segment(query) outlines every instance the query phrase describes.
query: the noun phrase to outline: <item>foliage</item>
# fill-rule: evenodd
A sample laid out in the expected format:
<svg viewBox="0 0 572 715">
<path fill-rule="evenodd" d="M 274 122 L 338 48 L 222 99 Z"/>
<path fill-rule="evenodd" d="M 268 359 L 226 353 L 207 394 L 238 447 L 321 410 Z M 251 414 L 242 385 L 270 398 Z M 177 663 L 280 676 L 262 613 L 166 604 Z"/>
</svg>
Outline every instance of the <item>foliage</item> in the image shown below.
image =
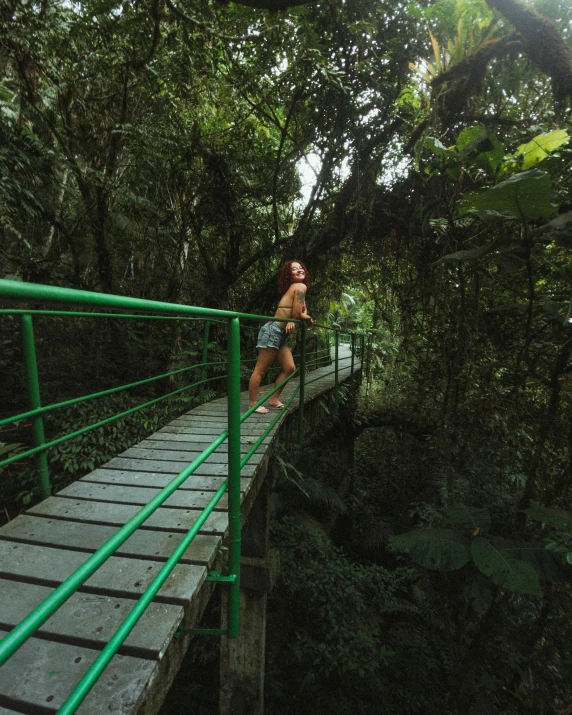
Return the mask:
<svg viewBox="0 0 572 715">
<path fill-rule="evenodd" d="M 571 5 L 564 0 L 536 0 L 536 11 L 505 0 L 443 0 L 379 5 L 374 0 L 300 4 L 272 14 L 237 3 L 58 2 L 5 4 L 0 15 L 0 271 L 4 277 L 266 314 L 276 305 L 275 272 L 283 259 L 297 257 L 309 266 L 313 280 L 309 301 L 314 319 L 373 336 L 366 405 L 387 415 L 383 428 L 364 429 L 357 452 L 354 490 L 343 502 L 348 533 L 341 549 L 317 545 L 314 528 L 286 520 L 275 534 L 287 553 L 282 591 L 276 589 L 269 697 L 282 715 L 302 710 L 292 695 L 302 683 L 310 712 L 336 711 L 551 713 L 571 700 L 566 668 L 570 660 L 569 585 L 559 579 L 570 567 L 570 535 L 572 440 L 571 305 L 572 190 L 569 106 L 553 99 L 569 94 Z M 188 365 L 202 352 L 202 326 L 92 324 L 35 321 L 44 404 Z M 307 452 L 276 459 L 278 513 L 294 509 L 327 521 L 344 510 L 330 479 L 336 460 Z M 52 457 L 58 486 L 139 438 L 168 415 L 159 407 L 61 446 Z M 25 409 L 18 330 L 13 318 L 1 316 L 2 414 Z M 30 472 L 18 463 L 3 474 L 2 495 L 16 505 L 33 498 Z M 78 421 L 69 412 L 50 424 L 51 432 L 108 415 L 111 403 L 97 403 Z M 212 325 L 209 360 L 224 359 L 224 326 Z M 539 52 L 523 20 L 550 40 L 551 53 Z M 306 158 L 315 172 L 302 200 L 300 167 Z M 0 436 L 9 445 L 27 441 L 19 427 Z M 294 618 L 297 636 L 290 642 L 278 626 Z M 115 398 L 120 409 L 145 396 Z M 252 338 L 244 338 L 244 356 L 254 356 Z M 342 587 L 338 604 L 332 592 L 333 583 Z"/>
<path fill-rule="evenodd" d="M 190 407 L 197 398 L 189 397 L 182 401 L 175 398 L 140 410 L 95 429 L 60 443 L 48 450 L 48 465 L 52 489 L 54 493 L 126 450 Z M 101 400 L 62 408 L 45 420 L 50 440 L 73 433 L 81 428 L 109 418 L 135 407 L 141 403 L 141 399 L 124 393 L 118 393 Z M 13 511 L 21 505 L 29 506 L 38 500 L 37 476 L 33 460 L 28 459 L 22 462 L 15 462 L 0 470 L 0 496 L 7 513 L 14 517 Z M 5 446 L 11 450 L 21 451 L 24 445 L 18 443 Z M 24 426 L 15 423 L 14 427 L 18 429 Z"/>
<path fill-rule="evenodd" d="M 279 685 L 287 679 L 297 680 L 305 712 L 326 712 L 339 702 L 344 709 L 352 703 L 366 712 L 377 704 L 390 705 L 400 699 L 411 706 L 427 705 L 438 686 L 431 678 L 437 667 L 421 673 L 416 670 L 418 681 L 413 691 L 407 689 L 412 680 L 406 677 L 403 689 L 396 680 L 390 685 L 406 654 L 405 638 L 417 637 L 417 653 L 408 652 L 412 663 L 421 653 L 427 656 L 432 648 L 421 632 L 420 624 L 426 614 L 422 598 L 412 600 L 408 595 L 416 576 L 409 567 L 388 571 L 378 566 L 356 564 L 341 550 L 328 543 L 317 526 L 307 519 L 289 517 L 273 527 L 273 541 L 281 550 L 282 565 L 280 579 L 273 592 L 270 605 L 271 631 L 280 635 L 269 642 L 269 683 L 267 687 L 267 707 L 273 713 L 280 702 L 283 713 L 295 712 L 297 698 L 285 693 Z M 278 620 L 283 613 L 288 613 L 290 620 L 288 636 Z"/>
</svg>

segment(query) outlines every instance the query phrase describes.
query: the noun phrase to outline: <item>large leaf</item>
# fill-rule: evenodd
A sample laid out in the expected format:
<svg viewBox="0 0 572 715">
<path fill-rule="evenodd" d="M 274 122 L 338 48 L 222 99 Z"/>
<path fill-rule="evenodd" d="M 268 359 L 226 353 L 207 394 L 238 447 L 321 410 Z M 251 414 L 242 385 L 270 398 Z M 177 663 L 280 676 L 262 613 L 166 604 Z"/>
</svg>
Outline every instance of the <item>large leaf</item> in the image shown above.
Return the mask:
<svg viewBox="0 0 572 715">
<path fill-rule="evenodd" d="M 508 275 L 520 270 L 526 266 L 526 261 L 521 257 L 509 252 L 503 253 L 496 254 L 493 258 L 494 263 L 497 265 L 497 273 L 500 275 Z"/>
<path fill-rule="evenodd" d="M 414 561 L 425 568 L 453 570 L 460 568 L 470 561 L 471 557 L 469 537 L 450 529 L 421 529 L 401 535 L 392 537 L 391 542 L 392 549 L 409 554 Z"/>
<path fill-rule="evenodd" d="M 495 247 L 495 243 L 491 243 L 471 249 L 458 251 L 441 257 L 435 264 L 450 262 L 465 261 L 478 259 L 490 252 Z"/>
<path fill-rule="evenodd" d="M 459 153 L 459 160 L 468 160 L 479 154 L 486 153 L 494 150 L 494 146 L 491 140 L 487 134 L 484 132 L 479 135 L 461 151 Z"/>
<path fill-rule="evenodd" d="M 551 181 L 548 174 L 537 169 L 520 173 L 483 192 L 474 192 L 469 194 L 462 199 L 458 208 L 461 214 L 471 211 L 495 211 L 508 214 L 515 219 L 523 221 L 541 218 L 547 218 L 554 214 L 557 208 L 550 200 Z"/>
<path fill-rule="evenodd" d="M 494 136 L 489 138 L 493 148 L 490 150 L 484 151 L 476 157 L 474 160 L 477 165 L 484 169 L 491 169 L 495 175 L 505 156 L 505 150 L 504 145 Z"/>
<path fill-rule="evenodd" d="M 459 134 L 457 138 L 456 145 L 459 152 L 461 152 L 473 143 L 480 137 L 486 136 L 486 130 L 484 126 L 479 125 L 464 128 Z"/>
<path fill-rule="evenodd" d="M 450 507 L 445 510 L 445 516 L 450 523 L 462 526 L 466 528 L 475 529 L 489 529 L 491 521 L 490 512 L 485 508 L 478 508 L 459 504 Z"/>
<path fill-rule="evenodd" d="M 478 569 L 492 580 L 496 585 L 514 592 L 533 595 L 541 595 L 539 579 L 535 570 L 530 564 L 515 558 L 495 544 L 481 537 L 476 537 L 472 543 L 471 550 L 474 561 Z"/>
<path fill-rule="evenodd" d="M 560 531 L 572 533 L 572 514 L 566 511 L 547 507 L 537 504 L 525 510 L 526 515 L 532 519 L 549 525 Z"/>
<path fill-rule="evenodd" d="M 490 136 L 484 127 L 480 125 L 466 128 L 461 131 L 457 138 L 457 148 L 460 154 L 460 158 L 469 158 L 481 168 L 486 170 L 489 169 L 494 173 L 504 158 L 505 154 L 504 146 L 501 143 L 495 136 Z M 476 157 L 474 151 L 478 152 Z"/>
<path fill-rule="evenodd" d="M 541 581 L 554 582 L 564 582 L 568 583 L 572 582 L 572 566 L 563 563 L 560 555 L 548 550 L 541 544 L 511 541 L 504 540 L 495 543 L 500 547 L 505 554 L 528 563 L 535 571 Z"/>
<path fill-rule="evenodd" d="M 565 130 L 556 130 L 546 134 L 541 134 L 535 137 L 529 142 L 518 147 L 516 152 L 517 158 L 522 156 L 522 168 L 525 170 L 529 169 L 545 159 L 550 153 L 555 151 L 569 141 L 569 136 Z"/>
</svg>

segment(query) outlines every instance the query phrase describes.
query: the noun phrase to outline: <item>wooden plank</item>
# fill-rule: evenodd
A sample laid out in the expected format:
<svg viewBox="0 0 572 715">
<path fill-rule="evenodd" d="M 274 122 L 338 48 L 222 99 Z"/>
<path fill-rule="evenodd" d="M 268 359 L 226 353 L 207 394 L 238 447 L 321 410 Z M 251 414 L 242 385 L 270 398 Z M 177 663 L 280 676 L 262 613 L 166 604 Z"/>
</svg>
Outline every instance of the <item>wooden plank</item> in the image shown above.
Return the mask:
<svg viewBox="0 0 572 715">
<path fill-rule="evenodd" d="M 38 638 L 30 638 L 0 669 L 0 704 L 5 707 L 13 707 L 27 712 L 56 713 L 72 690 L 99 654 L 99 651 L 78 646 L 46 641 Z M 77 711 L 78 715 L 97 714 L 115 712 L 125 715 L 135 712 L 144 698 L 146 686 L 157 669 L 157 661 L 116 655 Z M 6 633 L 1 631 L 1 637 Z"/>
<path fill-rule="evenodd" d="M 177 451 L 188 451 L 200 453 L 209 446 L 212 442 L 203 442 L 199 443 L 186 440 L 185 432 L 179 432 L 172 433 L 163 433 L 161 436 L 157 434 L 145 440 L 137 445 L 137 448 L 146 449 L 148 444 L 159 442 L 167 448 Z M 244 456 L 250 450 L 260 435 L 256 435 L 256 439 L 253 438 L 250 442 L 241 444 L 241 452 Z M 211 455 L 211 456 L 228 454 L 228 444 L 222 444 Z M 263 441 L 257 448 L 255 453 L 265 453 L 269 446 L 270 442 Z"/>
<path fill-rule="evenodd" d="M 167 474 L 160 474 L 153 472 L 136 472 L 99 468 L 83 477 L 81 481 L 96 482 L 110 484 L 122 484 L 135 486 L 164 488 L 172 480 L 172 476 Z M 217 491 L 225 480 L 226 476 L 202 476 L 193 475 L 179 487 L 180 490 L 191 489 L 209 491 Z M 251 478 L 241 477 L 241 492 L 246 491 L 251 483 Z"/>
<path fill-rule="evenodd" d="M 93 502 L 61 498 L 57 497 L 50 497 L 31 508 L 27 513 L 59 519 L 98 524 L 107 524 L 120 526 L 124 524 L 140 511 L 140 507 L 131 505 L 117 505 L 109 503 L 103 507 L 101 502 Z M 141 530 L 150 529 L 164 530 L 170 532 L 187 532 L 202 512 L 198 510 L 185 510 L 160 507 L 140 526 Z M 223 512 L 212 512 L 199 533 L 224 535 L 228 527 L 228 521 L 227 514 Z"/>
<path fill-rule="evenodd" d="M 81 551 L 94 552 L 104 543 L 116 533 L 119 527 L 53 519 L 25 514 L 6 524 L 0 532 L 0 539 L 65 548 Z M 166 561 L 183 538 L 183 533 L 139 529 L 117 549 L 117 555 L 161 561 Z M 193 563 L 211 566 L 214 560 L 221 543 L 221 536 L 198 534 L 185 552 L 179 563 Z"/>
<path fill-rule="evenodd" d="M 218 418 L 185 415 L 172 421 L 168 424 L 185 427 L 199 434 L 212 435 L 218 436 L 224 432 L 226 428 L 226 422 Z M 256 420 L 247 419 L 241 426 L 241 433 L 246 435 L 260 432 L 261 427 L 266 428 L 277 414 L 276 410 L 275 412 L 269 412 L 267 416 L 256 414 Z M 278 421 L 269 434 L 272 434 L 280 426 Z M 264 417 L 269 418 L 264 421 Z"/>
<path fill-rule="evenodd" d="M 214 440 L 210 439 L 208 435 L 195 434 L 184 427 L 177 426 L 173 426 L 169 424 L 164 427 L 149 437 L 152 439 L 164 439 L 166 434 L 175 434 L 185 436 L 186 441 L 210 445 Z M 254 438 L 262 435 L 263 430 L 261 427 L 259 435 L 241 435 L 241 445 L 252 445 L 257 440 Z M 270 435 L 265 437 L 261 444 L 268 444 L 274 439 Z M 222 444 L 227 444 L 226 438 Z"/>
<path fill-rule="evenodd" d="M 153 441 L 175 442 L 177 446 L 173 445 L 173 449 L 184 449 L 201 452 L 212 444 L 209 442 L 198 442 L 188 439 L 189 435 L 179 430 L 175 432 L 165 432 L 161 434 L 156 434 L 148 438 Z M 241 454 L 246 454 L 254 445 L 257 439 L 251 438 L 251 440 L 241 444 Z M 273 440 L 264 439 L 257 447 L 256 452 L 264 452 Z M 228 450 L 228 446 L 224 444 L 216 449 L 214 453 L 226 454 Z"/>
<path fill-rule="evenodd" d="M 180 462 L 174 462 L 157 460 L 127 459 L 121 457 L 117 457 L 109 461 L 105 466 L 106 468 L 130 471 L 142 471 L 157 472 L 167 474 L 178 475 L 184 468 Z M 205 476 L 218 476 L 222 475 L 226 476 L 228 469 L 226 465 L 222 464 L 202 464 L 194 473 Z M 252 476 L 255 471 L 255 465 L 247 464 L 241 471 L 241 476 Z"/>
<path fill-rule="evenodd" d="M 133 504 L 146 505 L 160 492 L 160 488 L 145 488 L 132 486 L 104 484 L 80 480 L 73 483 L 59 492 L 57 496 L 77 499 L 94 500 L 119 504 Z M 204 509 L 213 497 L 213 492 L 187 490 L 176 490 L 164 503 L 166 507 L 171 507 L 181 509 Z M 228 510 L 228 499 L 225 493 L 216 506 L 216 510 Z"/>
<path fill-rule="evenodd" d="M 62 582 L 89 558 L 90 554 L 82 552 L 4 541 L 0 541 L 0 576 L 50 586 L 57 586 Z M 112 556 L 86 581 L 81 590 L 87 593 L 97 593 L 111 596 L 136 598 L 143 593 L 162 566 L 161 562 Z M 177 605 L 187 606 L 206 577 L 207 568 L 199 565 L 176 565 L 154 600 L 160 603 L 173 603 Z"/>
<path fill-rule="evenodd" d="M 118 456 L 123 458 L 144 459 L 167 461 L 176 461 L 184 464 L 188 464 L 198 457 L 201 452 L 191 452 L 184 450 L 154 449 L 147 446 L 144 442 L 135 447 L 127 450 Z M 205 462 L 205 464 L 227 464 L 227 452 L 223 453 L 213 453 Z M 254 453 L 249 461 L 249 464 L 258 464 L 264 455 L 260 453 Z"/>
<path fill-rule="evenodd" d="M 75 592 L 35 633 L 47 639 L 102 650 L 134 606 L 134 601 L 100 595 Z M 122 654 L 158 660 L 163 655 L 184 615 L 183 607 L 167 604 L 151 603 L 127 638 L 120 650 Z M 52 588 L 35 584 L 0 579 L 0 627 L 10 630 L 52 593 Z"/>
<path fill-rule="evenodd" d="M 154 439 L 148 438 L 139 443 L 131 449 L 146 450 L 157 450 L 175 452 L 183 452 L 187 455 L 192 455 L 192 459 L 196 458 L 201 452 L 194 444 L 166 439 Z M 207 462 L 216 463 L 227 463 L 228 446 L 224 444 L 222 450 L 220 447 L 208 457 Z M 122 454 L 127 454 L 128 450 Z"/>
</svg>

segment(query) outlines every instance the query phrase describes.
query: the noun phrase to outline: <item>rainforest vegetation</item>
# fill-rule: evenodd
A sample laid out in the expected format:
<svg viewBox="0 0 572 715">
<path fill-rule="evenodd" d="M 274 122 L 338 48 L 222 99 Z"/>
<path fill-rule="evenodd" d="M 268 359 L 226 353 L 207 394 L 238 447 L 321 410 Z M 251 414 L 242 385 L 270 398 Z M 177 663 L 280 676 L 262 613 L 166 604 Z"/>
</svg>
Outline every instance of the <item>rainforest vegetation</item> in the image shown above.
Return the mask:
<svg viewBox="0 0 572 715">
<path fill-rule="evenodd" d="M 269 314 L 276 302 L 276 271 L 285 259 L 301 259 L 311 271 L 310 312 L 317 321 L 372 336 L 372 357 L 358 403 L 329 414 L 331 432 L 356 440 L 351 486 L 341 494 L 331 436 L 322 435 L 276 458 L 272 539 L 281 552 L 282 572 L 269 600 L 265 709 L 271 714 L 555 715 L 572 712 L 572 155 L 572 4 L 565 0 L 5 0 L 0 4 L 0 277 L 186 304 Z M 43 400 L 51 403 L 173 370 L 201 354 L 201 329 L 95 319 L 51 317 L 35 321 Z M 54 448 L 48 455 L 55 489 L 63 486 L 130 445 L 199 397 L 175 398 Z M 1 417 L 25 410 L 19 329 L 14 317 L 0 316 Z M 193 646 L 194 677 L 183 688 L 181 712 L 216 713 L 216 646 L 204 640 Z M 45 425 L 53 436 L 128 408 L 165 388 L 161 384 L 62 411 Z M 0 473 L 1 518 L 9 520 L 38 498 L 31 465 L 15 462 Z M 25 424 L 0 429 L 0 451 L 9 455 L 27 442 Z M 224 354 L 223 338 L 214 331 L 210 352 Z"/>
</svg>

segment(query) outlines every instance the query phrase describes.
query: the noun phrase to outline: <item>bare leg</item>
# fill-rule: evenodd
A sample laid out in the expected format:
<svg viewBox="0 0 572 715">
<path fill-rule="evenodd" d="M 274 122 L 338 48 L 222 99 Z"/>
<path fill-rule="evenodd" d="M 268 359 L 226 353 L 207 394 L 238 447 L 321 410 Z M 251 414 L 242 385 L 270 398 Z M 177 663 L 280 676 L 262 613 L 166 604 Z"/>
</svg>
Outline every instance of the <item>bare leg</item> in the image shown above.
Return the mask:
<svg viewBox="0 0 572 715">
<path fill-rule="evenodd" d="M 274 348 L 260 348 L 257 362 L 249 381 L 249 407 L 252 407 L 258 400 L 258 395 L 261 382 L 280 351 Z M 263 414 L 269 411 L 261 406 L 257 411 Z"/>
<path fill-rule="evenodd" d="M 283 346 L 277 353 L 275 358 L 281 367 L 281 372 L 275 380 L 275 385 L 277 385 L 284 380 L 296 370 L 292 353 L 289 347 Z M 269 399 L 268 404 L 275 407 L 281 405 L 279 398 L 283 388 L 279 388 Z"/>
</svg>

